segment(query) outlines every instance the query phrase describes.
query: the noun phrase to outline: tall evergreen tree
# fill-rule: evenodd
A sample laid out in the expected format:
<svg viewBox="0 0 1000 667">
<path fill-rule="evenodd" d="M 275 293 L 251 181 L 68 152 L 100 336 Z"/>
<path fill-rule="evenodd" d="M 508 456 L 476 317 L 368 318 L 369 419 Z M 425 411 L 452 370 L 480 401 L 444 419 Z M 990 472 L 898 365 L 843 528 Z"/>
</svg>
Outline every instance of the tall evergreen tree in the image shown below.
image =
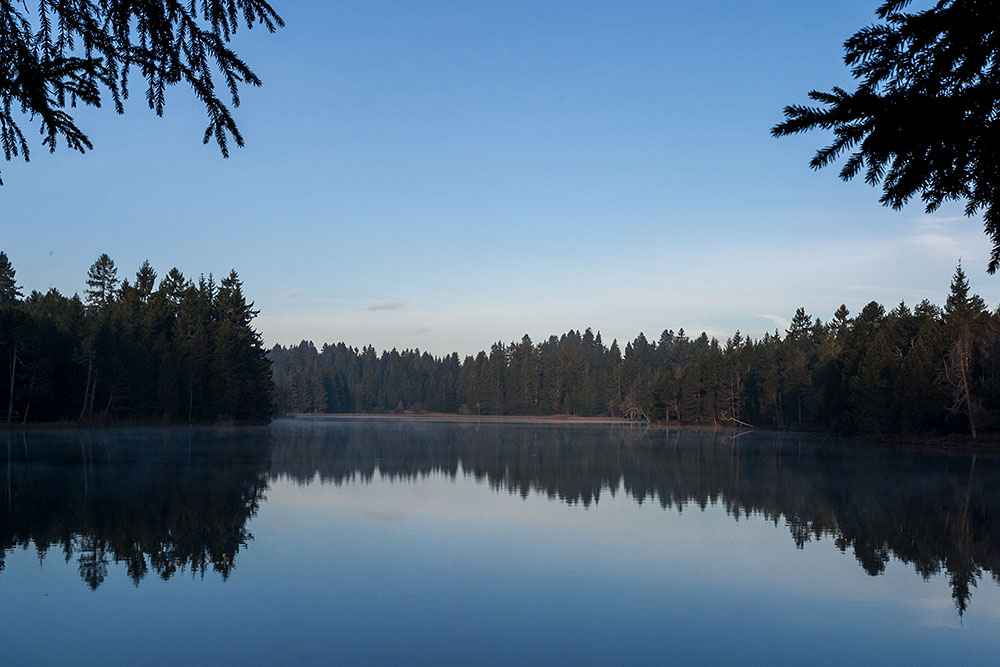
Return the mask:
<svg viewBox="0 0 1000 667">
<path fill-rule="evenodd" d="M 144 303 L 148 300 L 154 289 L 157 275 L 147 259 L 140 267 L 136 275 L 135 289 L 138 295 L 139 300 Z"/>
<path fill-rule="evenodd" d="M 800 428 L 803 424 L 803 418 L 810 414 L 813 389 L 812 384 L 812 373 L 814 365 L 815 343 L 811 318 L 806 313 L 804 308 L 798 308 L 786 333 L 781 358 L 782 389 L 788 402 L 789 422 L 794 415 L 795 422 Z"/>
<path fill-rule="evenodd" d="M 889 406 L 892 393 L 892 381 L 893 357 L 884 332 L 879 331 L 870 345 L 866 350 L 856 375 L 850 380 L 852 411 L 849 427 L 863 432 L 880 434 L 888 431 L 891 423 Z"/>
<path fill-rule="evenodd" d="M 110 304 L 115 298 L 118 288 L 117 269 L 114 262 L 107 253 L 102 253 L 91 266 L 88 272 L 86 283 L 88 287 L 86 291 L 87 305 L 94 309 L 100 309 Z"/>
<path fill-rule="evenodd" d="M 240 420 L 266 420 L 270 414 L 271 375 L 260 335 L 251 325 L 259 311 L 253 310 L 253 303 L 248 303 L 242 291 L 242 283 L 234 269 L 220 282 L 216 298 L 216 323 L 213 333 L 213 347 L 212 360 L 216 366 L 213 375 L 216 385 L 216 394 L 220 400 L 219 413 Z"/>
<path fill-rule="evenodd" d="M 953 390 L 952 412 L 956 414 L 964 413 L 967 417 L 971 436 L 976 439 L 976 415 L 979 406 L 973 392 L 973 385 L 975 381 L 973 376 L 974 354 L 978 352 L 976 345 L 986 325 L 986 308 L 982 299 L 977 295 L 969 295 L 970 287 L 964 272 L 959 264 L 952 281 L 950 293 L 947 299 L 944 312 L 946 330 L 951 342 L 945 361 L 945 370 L 946 378 Z"/>
<path fill-rule="evenodd" d="M 944 371 L 939 352 L 941 345 L 941 323 L 936 320 L 928 320 L 922 324 L 913 343 L 902 362 L 894 389 L 892 413 L 897 417 L 900 431 L 906 433 L 918 433 L 938 427 L 943 421 L 948 404 L 945 387 L 941 386 L 940 377 Z"/>
<path fill-rule="evenodd" d="M 21 299 L 22 293 L 16 283 L 15 276 L 15 271 L 5 252 L 0 251 L 0 307 L 14 305 Z"/>
</svg>

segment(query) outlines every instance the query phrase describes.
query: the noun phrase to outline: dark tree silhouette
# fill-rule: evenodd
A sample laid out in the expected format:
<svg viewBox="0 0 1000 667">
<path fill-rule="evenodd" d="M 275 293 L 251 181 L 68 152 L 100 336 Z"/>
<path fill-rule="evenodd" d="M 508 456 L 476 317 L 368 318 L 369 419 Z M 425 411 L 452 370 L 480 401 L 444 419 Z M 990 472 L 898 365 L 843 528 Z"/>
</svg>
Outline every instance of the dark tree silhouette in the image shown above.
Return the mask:
<svg viewBox="0 0 1000 667">
<path fill-rule="evenodd" d="M 269 353 L 275 386 L 275 408 L 278 413 L 329 413 L 448 412 L 469 415 L 565 415 L 619 417 L 671 423 L 827 430 L 847 434 L 955 435 L 974 431 L 994 437 L 1000 432 L 1000 310 L 989 310 L 981 298 L 973 294 L 959 266 L 944 310 L 925 300 L 911 308 L 902 302 L 890 311 L 873 300 L 854 317 L 842 304 L 827 324 L 798 308 L 783 338 L 779 330 L 755 340 L 738 332 L 724 343 L 703 333 L 695 338 L 667 329 L 655 343 L 641 333 L 621 350 L 616 340 L 607 348 L 598 332 L 573 330 L 535 344 L 526 334 L 520 342 L 498 343 L 460 362 L 457 353 L 439 359 L 419 350 L 376 351 L 370 346 L 360 349 L 340 344 L 317 346 L 307 340 L 288 348 L 276 345 Z"/>
<path fill-rule="evenodd" d="M 271 368 L 252 321 L 258 313 L 246 299 L 236 272 L 232 272 L 217 286 L 211 275 L 189 282 L 177 268 L 171 269 L 156 287 L 156 271 L 145 261 L 135 274 L 135 283 L 118 279 L 114 261 L 103 253 L 88 271 L 87 305 L 76 295 L 69 299 L 53 289 L 43 295 L 38 290 L 9 304 L 0 301 L 0 359 L 7 365 L 0 377 L 0 394 L 7 410 L 0 413 L 9 422 L 88 420 L 109 421 L 268 422 L 272 407 Z M 0 251 L 0 280 L 6 255 Z M 13 281 L 13 267 L 7 271 Z"/>
<path fill-rule="evenodd" d="M 816 170 L 849 153 L 839 175 L 848 181 L 863 171 L 866 183 L 882 186 L 881 202 L 898 210 L 918 194 L 930 213 L 947 200 L 964 201 L 967 217 L 983 211 L 985 230 L 994 244 L 988 270 L 992 274 L 1000 267 L 1000 124 L 997 117 L 1000 103 L 1000 17 L 995 3 L 983 0 L 940 0 L 927 10 L 909 13 L 904 10 L 911 0 L 886 0 L 876 11 L 881 22 L 861 29 L 845 42 L 845 61 L 859 85 L 853 93 L 836 86 L 829 92 L 811 91 L 808 96 L 822 107 L 791 105 L 784 109 L 786 120 L 772 128 L 773 136 L 784 136 L 814 129 L 833 130 L 834 142 L 816 152 L 810 164 Z"/>
<path fill-rule="evenodd" d="M 260 80 L 227 44 L 240 25 L 261 24 L 272 32 L 284 22 L 266 0 L 202 0 L 190 3 L 177 0 L 37 0 L 35 13 L 30 10 L 27 2 L 0 2 L 0 139 L 6 160 L 19 155 L 29 159 L 29 147 L 18 121 L 25 117 L 39 122 L 44 145 L 53 152 L 61 137 L 70 149 L 84 152 L 93 145 L 66 109 L 79 104 L 100 107 L 105 94 L 109 94 L 118 113 L 124 113 L 124 102 L 129 96 L 129 74 L 136 70 L 146 82 L 145 99 L 150 109 L 162 116 L 167 85 L 186 82 L 205 107 L 209 122 L 204 135 L 205 144 L 214 138 L 224 156 L 228 156 L 229 137 L 240 147 L 244 143 L 227 102 L 218 94 L 216 76 L 223 81 L 233 106 L 239 106 L 239 84 L 260 85 Z"/>
<path fill-rule="evenodd" d="M 23 295 L 16 283 L 15 277 L 16 273 L 5 252 L 0 251 L 0 306 L 14 305 Z"/>
<path fill-rule="evenodd" d="M 97 309 L 112 303 L 118 290 L 117 268 L 108 254 L 102 253 L 89 269 L 86 283 L 88 287 L 86 293 L 88 306 Z"/>
</svg>

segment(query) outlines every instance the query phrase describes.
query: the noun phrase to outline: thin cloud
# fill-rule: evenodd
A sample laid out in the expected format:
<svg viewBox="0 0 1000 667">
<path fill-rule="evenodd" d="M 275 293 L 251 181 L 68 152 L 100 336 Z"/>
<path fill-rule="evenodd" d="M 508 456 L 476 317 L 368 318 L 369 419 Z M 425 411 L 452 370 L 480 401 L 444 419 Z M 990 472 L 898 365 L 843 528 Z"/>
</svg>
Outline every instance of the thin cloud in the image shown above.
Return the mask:
<svg viewBox="0 0 1000 667">
<path fill-rule="evenodd" d="M 362 512 L 362 517 L 374 522 L 392 524 L 399 523 L 403 520 L 403 516 L 401 514 L 389 512 L 370 511 Z"/>
<path fill-rule="evenodd" d="M 790 326 L 790 321 L 786 318 L 780 316 L 767 314 L 757 314 L 756 316 L 773 322 L 778 325 L 783 329 L 788 329 Z"/>
<path fill-rule="evenodd" d="M 419 335 L 429 333 L 433 330 L 429 327 L 422 327 L 417 329 L 412 332 L 412 335 Z"/>
<path fill-rule="evenodd" d="M 362 310 L 368 312 L 391 311 L 399 311 L 406 310 L 407 306 L 406 302 L 402 301 L 382 301 L 365 306 Z"/>
<path fill-rule="evenodd" d="M 910 242 L 930 249 L 952 255 L 958 253 L 960 248 L 959 242 L 952 233 L 958 228 L 958 223 L 967 219 L 951 216 L 933 216 L 921 220 L 913 233 L 907 237 Z"/>
<path fill-rule="evenodd" d="M 927 224 L 948 224 L 968 221 L 970 218 L 964 216 L 950 215 L 927 215 L 915 218 L 912 220 L 922 225 Z"/>
<path fill-rule="evenodd" d="M 927 247 L 933 250 L 945 251 L 949 253 L 953 253 L 959 251 L 959 244 L 956 240 L 949 236 L 941 234 L 917 234 L 910 237 L 910 241 L 919 245 Z"/>
<path fill-rule="evenodd" d="M 284 300 L 289 300 L 298 298 L 301 294 L 300 290 L 294 289 L 282 293 L 278 295 L 278 298 Z"/>
</svg>

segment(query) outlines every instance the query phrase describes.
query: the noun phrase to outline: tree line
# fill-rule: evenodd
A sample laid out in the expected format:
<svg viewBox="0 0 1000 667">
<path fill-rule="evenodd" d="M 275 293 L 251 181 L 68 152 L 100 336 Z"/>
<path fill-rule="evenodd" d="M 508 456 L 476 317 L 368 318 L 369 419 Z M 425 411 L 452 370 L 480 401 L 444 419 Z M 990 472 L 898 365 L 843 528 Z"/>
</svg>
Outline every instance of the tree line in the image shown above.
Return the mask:
<svg viewBox="0 0 1000 667">
<path fill-rule="evenodd" d="M 682 330 L 666 330 L 653 342 L 641 333 L 621 349 L 617 340 L 606 346 L 598 332 L 573 330 L 535 344 L 526 334 L 519 342 L 496 342 L 490 349 L 460 360 L 456 352 L 439 358 L 418 349 L 378 353 L 371 345 L 359 350 L 341 343 L 316 348 L 312 342 L 271 349 L 276 408 L 281 413 L 374 413 L 420 411 L 488 415 L 555 415 L 629 417 L 664 423 L 697 424 L 739 424 L 778 429 L 819 429 L 849 434 L 994 433 L 1000 425 L 1000 315 L 971 292 L 967 277 L 959 265 L 943 308 L 924 300 L 912 308 L 903 303 L 890 310 L 872 300 L 854 317 L 843 304 L 826 323 L 798 308 L 788 328 L 755 340 L 738 332 L 722 343 L 704 333 L 692 339 Z"/>
<path fill-rule="evenodd" d="M 191 281 L 174 267 L 157 284 L 157 274 L 147 261 L 142 264 L 132 281 L 119 279 L 115 262 L 103 253 L 88 270 L 85 298 L 63 296 L 56 288 L 23 296 L 7 254 L 0 252 L 0 354 L 8 366 L 0 381 L 1 413 L 7 423 L 76 421 L 256 422 L 269 420 L 272 409 L 270 367 L 259 333 L 251 326 L 257 311 L 246 300 L 238 274 L 234 270 L 217 283 L 211 274 Z"/>
</svg>

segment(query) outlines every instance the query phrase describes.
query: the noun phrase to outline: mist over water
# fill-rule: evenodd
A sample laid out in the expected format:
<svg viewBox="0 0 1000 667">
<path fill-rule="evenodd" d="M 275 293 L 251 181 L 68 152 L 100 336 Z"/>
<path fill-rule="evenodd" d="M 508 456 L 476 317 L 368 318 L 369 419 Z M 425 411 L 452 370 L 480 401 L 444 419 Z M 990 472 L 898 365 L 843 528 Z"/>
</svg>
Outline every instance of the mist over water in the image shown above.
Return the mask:
<svg viewBox="0 0 1000 667">
<path fill-rule="evenodd" d="M 280 421 L 268 427 L 29 431 L 8 433 L 0 443 L 4 479 L 0 503 L 0 628 L 11 657 L 20 662 L 224 660 L 423 663 L 475 659 L 481 662 L 642 662 L 676 660 L 829 662 L 885 658 L 920 663 L 982 661 L 1000 646 L 994 631 L 1000 618 L 1000 459 L 989 453 L 910 451 L 811 437 L 604 425 L 346 419 L 322 421 Z"/>
</svg>

